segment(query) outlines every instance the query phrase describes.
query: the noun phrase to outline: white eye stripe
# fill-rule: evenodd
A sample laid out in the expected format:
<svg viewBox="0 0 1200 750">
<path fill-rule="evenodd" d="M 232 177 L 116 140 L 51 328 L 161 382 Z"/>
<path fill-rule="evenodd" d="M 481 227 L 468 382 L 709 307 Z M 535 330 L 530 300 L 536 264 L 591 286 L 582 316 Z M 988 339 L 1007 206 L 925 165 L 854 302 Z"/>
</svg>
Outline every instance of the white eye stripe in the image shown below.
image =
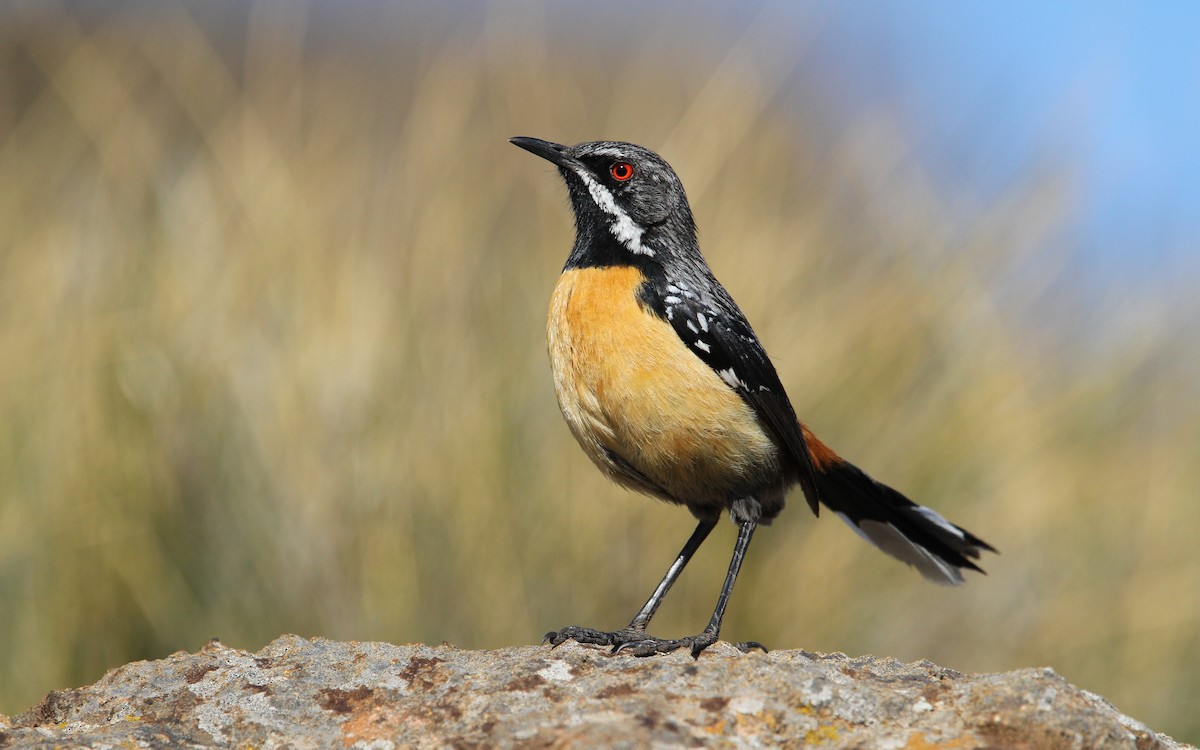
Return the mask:
<svg viewBox="0 0 1200 750">
<path fill-rule="evenodd" d="M 598 182 L 585 169 L 572 167 L 573 171 L 578 175 L 587 187 L 592 199 L 601 210 L 613 217 L 614 221 L 609 226 L 610 232 L 632 253 L 641 255 L 654 256 L 654 250 L 642 244 L 641 238 L 645 230 L 639 225 L 617 204 L 613 195 L 609 189 Z"/>
</svg>

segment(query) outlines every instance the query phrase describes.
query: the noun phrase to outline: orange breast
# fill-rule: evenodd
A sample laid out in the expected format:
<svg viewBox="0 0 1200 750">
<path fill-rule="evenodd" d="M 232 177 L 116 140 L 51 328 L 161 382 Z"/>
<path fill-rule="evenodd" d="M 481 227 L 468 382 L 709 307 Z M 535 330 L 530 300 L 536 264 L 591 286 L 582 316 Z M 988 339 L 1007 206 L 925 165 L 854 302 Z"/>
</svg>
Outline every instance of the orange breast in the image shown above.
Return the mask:
<svg viewBox="0 0 1200 750">
<path fill-rule="evenodd" d="M 645 277 L 634 267 L 570 269 L 562 274 L 553 294 L 548 319 L 548 345 L 559 405 L 572 432 L 590 458 L 617 482 L 705 512 L 726 507 L 730 501 L 781 485 L 780 451 L 763 429 L 753 411 L 710 367 L 689 351 L 668 323 L 642 307 L 636 294 Z M 615 453 L 654 485 L 648 486 L 622 471 L 605 452 Z"/>
</svg>

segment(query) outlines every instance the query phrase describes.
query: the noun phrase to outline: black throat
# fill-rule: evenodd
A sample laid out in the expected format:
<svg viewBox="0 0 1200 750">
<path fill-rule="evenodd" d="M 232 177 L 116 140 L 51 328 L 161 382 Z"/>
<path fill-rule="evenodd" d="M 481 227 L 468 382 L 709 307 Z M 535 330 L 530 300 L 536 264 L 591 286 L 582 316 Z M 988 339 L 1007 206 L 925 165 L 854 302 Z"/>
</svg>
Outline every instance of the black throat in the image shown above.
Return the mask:
<svg viewBox="0 0 1200 750">
<path fill-rule="evenodd" d="M 638 268 L 648 277 L 661 275 L 662 265 L 652 256 L 633 253 L 618 240 L 610 231 L 606 219 L 587 215 L 577 215 L 576 228 L 576 239 L 563 270 L 587 268 L 628 266 Z"/>
</svg>

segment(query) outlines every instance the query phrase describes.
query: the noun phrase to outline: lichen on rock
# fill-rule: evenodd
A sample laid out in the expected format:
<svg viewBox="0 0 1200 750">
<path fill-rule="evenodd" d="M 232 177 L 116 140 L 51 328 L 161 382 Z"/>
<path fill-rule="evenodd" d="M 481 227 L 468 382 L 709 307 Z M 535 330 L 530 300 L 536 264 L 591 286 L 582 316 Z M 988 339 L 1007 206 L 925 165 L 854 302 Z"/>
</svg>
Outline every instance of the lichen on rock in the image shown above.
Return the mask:
<svg viewBox="0 0 1200 750">
<path fill-rule="evenodd" d="M 519 647 L 479 652 L 441 646 L 346 642 L 283 636 L 255 654 L 213 642 L 195 654 L 180 652 L 159 660 L 132 663 L 113 670 L 91 687 L 53 692 L 33 709 L 12 719 L 0 716 L 0 748 L 51 747 L 259 748 L 548 747 L 705 747 L 942 748 L 975 747 L 1168 749 L 1186 747 L 1122 715 L 1102 698 L 1074 687 L 1049 669 L 1025 669 L 999 674 L 964 675 L 926 662 L 907 664 L 891 659 L 789 651 L 744 654 L 729 644 L 716 644 L 695 661 L 684 652 L 644 660 L 570 643 L 557 648 Z"/>
</svg>

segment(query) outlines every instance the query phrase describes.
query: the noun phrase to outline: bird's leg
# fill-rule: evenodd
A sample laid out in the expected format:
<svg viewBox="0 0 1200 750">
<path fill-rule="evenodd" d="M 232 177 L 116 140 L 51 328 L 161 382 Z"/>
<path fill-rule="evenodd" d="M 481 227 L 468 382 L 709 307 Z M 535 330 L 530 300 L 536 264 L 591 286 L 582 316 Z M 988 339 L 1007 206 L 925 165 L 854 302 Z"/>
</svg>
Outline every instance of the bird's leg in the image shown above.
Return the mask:
<svg viewBox="0 0 1200 750">
<path fill-rule="evenodd" d="M 633 642 L 646 641 L 646 627 L 664 598 L 696 551 L 706 539 L 717 523 L 718 517 L 702 519 L 648 600 L 626 628 L 613 632 L 600 631 L 589 628 L 573 626 L 545 634 L 543 641 L 555 647 L 569 640 L 590 644 L 607 645 L 618 647 Z"/>
<path fill-rule="evenodd" d="M 727 574 L 710 621 L 700 634 L 679 639 L 662 639 L 651 637 L 645 637 L 639 640 L 632 640 L 616 645 L 615 651 L 628 653 L 638 656 L 646 656 L 674 651 L 681 648 L 687 648 L 691 651 L 693 658 L 697 658 L 704 649 L 716 642 L 727 606 L 739 571 L 757 524 L 757 519 L 750 518 L 739 521 L 739 531 Z M 767 651 L 761 644 L 755 642 L 739 643 L 737 647 L 744 652 L 757 648 Z"/>
</svg>

